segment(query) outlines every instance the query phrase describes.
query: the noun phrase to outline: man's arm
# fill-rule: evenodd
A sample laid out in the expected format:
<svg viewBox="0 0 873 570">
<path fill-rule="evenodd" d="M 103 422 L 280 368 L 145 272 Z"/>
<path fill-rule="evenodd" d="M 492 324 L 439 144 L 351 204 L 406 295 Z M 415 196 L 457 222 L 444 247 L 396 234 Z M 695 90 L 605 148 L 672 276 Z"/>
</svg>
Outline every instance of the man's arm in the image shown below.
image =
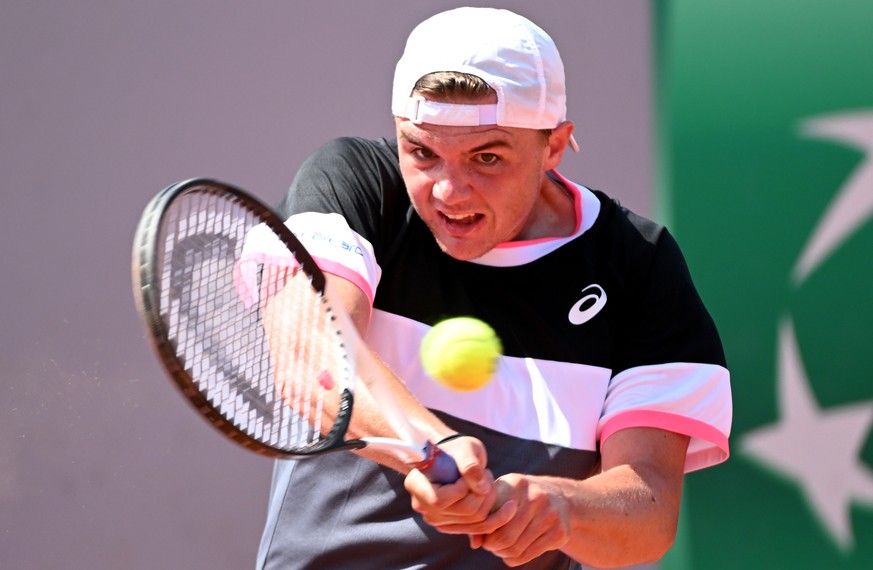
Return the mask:
<svg viewBox="0 0 873 570">
<path fill-rule="evenodd" d="M 475 504 L 479 510 L 488 508 L 478 506 L 484 503 L 492 504 L 496 495 L 493 478 L 486 468 L 487 456 L 481 441 L 473 438 L 465 437 L 455 441 L 448 450 L 456 461 L 461 475 L 461 480 L 453 485 L 459 495 L 474 495 L 466 498 L 467 503 Z M 376 354 L 370 351 L 374 371 L 383 377 L 391 387 L 393 394 L 413 425 L 434 442 L 455 432 L 417 401 L 404 384 Z M 349 281 L 332 275 L 327 275 L 327 294 L 331 302 L 345 309 L 361 336 L 365 335 L 370 318 L 371 308 L 367 297 L 358 287 Z M 395 437 L 390 427 L 382 418 L 378 402 L 374 401 L 363 383 L 357 383 L 355 401 L 348 437 L 378 436 Z M 390 467 L 404 474 L 409 473 L 409 466 L 364 448 L 356 453 Z"/>
<path fill-rule="evenodd" d="M 673 543 L 677 526 L 688 437 L 652 428 L 633 428 L 617 432 L 602 445 L 602 472 L 584 480 L 517 474 L 504 475 L 497 480 L 499 509 L 482 522 L 470 522 L 475 513 L 460 512 L 454 505 L 447 507 L 445 498 L 428 495 L 426 482 L 414 473 L 407 477 L 407 487 L 415 498 L 414 507 L 424 514 L 425 520 L 443 532 L 469 534 L 473 547 L 482 547 L 502 557 L 509 566 L 520 565 L 549 550 L 559 549 L 578 561 L 597 567 L 621 567 L 655 561 L 662 557 Z"/>
</svg>

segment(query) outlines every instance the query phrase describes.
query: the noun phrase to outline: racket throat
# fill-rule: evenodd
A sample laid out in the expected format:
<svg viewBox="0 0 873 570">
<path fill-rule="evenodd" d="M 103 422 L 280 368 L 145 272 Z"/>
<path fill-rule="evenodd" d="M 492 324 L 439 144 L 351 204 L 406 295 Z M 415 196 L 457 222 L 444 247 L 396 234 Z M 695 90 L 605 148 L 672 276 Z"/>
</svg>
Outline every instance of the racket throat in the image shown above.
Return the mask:
<svg viewBox="0 0 873 570">
<path fill-rule="evenodd" d="M 370 437 L 360 439 L 368 448 L 378 452 L 391 454 L 405 463 L 418 469 L 418 465 L 429 461 L 432 462 L 435 448 L 428 441 L 423 445 L 419 445 L 390 438 Z"/>
<path fill-rule="evenodd" d="M 423 456 L 421 460 L 411 466 L 421 471 L 427 471 L 434 467 L 439 455 L 444 454 L 437 446 L 429 441 L 426 441 L 424 447 Z"/>
</svg>

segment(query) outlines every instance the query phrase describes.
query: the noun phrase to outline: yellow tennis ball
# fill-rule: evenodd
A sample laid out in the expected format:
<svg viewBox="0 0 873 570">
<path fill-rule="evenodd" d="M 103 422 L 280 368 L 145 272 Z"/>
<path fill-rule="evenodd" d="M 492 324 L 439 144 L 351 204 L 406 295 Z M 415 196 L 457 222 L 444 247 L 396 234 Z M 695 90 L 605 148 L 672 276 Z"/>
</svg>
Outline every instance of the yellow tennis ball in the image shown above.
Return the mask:
<svg viewBox="0 0 873 570">
<path fill-rule="evenodd" d="M 494 330 L 487 324 L 480 320 L 470 317 L 458 317 L 443 321 L 434 326 L 424 337 L 420 349 L 421 361 L 426 372 L 435 380 L 452 389 L 462 391 L 472 391 L 482 387 L 493 377 L 502 349 L 502 345 Z"/>
</svg>

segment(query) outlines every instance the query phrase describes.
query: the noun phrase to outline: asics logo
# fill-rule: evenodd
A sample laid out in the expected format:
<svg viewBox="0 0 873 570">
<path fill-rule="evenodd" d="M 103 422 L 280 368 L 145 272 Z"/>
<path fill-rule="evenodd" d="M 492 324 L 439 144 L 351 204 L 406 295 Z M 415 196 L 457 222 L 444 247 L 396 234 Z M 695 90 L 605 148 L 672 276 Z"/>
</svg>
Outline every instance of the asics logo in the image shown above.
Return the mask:
<svg viewBox="0 0 873 570">
<path fill-rule="evenodd" d="M 607 296 L 603 288 L 596 284 L 592 284 L 582 290 L 583 297 L 573 305 L 568 314 L 568 318 L 571 324 L 576 325 L 580 325 L 586 323 L 602 310 L 607 301 Z"/>
</svg>

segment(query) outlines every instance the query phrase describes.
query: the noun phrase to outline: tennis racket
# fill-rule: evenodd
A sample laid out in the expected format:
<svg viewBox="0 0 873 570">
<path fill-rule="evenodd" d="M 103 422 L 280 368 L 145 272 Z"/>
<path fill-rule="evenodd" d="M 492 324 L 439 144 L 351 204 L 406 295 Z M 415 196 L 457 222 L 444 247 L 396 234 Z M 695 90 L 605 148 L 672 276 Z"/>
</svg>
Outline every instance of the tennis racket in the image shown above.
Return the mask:
<svg viewBox="0 0 873 570">
<path fill-rule="evenodd" d="M 163 366 L 195 409 L 227 437 L 250 450 L 271 457 L 306 457 L 339 450 L 370 448 L 392 453 L 437 483 L 450 483 L 459 477 L 455 461 L 427 439 L 411 424 L 378 373 L 350 318 L 340 306 L 332 305 L 325 293 L 325 277 L 299 240 L 268 207 L 239 189 L 215 180 L 195 179 L 173 184 L 159 193 L 148 204 L 136 231 L 133 255 L 133 277 L 135 301 Z M 397 438 L 371 437 L 345 439 L 354 409 L 356 380 L 363 381 Z"/>
</svg>

